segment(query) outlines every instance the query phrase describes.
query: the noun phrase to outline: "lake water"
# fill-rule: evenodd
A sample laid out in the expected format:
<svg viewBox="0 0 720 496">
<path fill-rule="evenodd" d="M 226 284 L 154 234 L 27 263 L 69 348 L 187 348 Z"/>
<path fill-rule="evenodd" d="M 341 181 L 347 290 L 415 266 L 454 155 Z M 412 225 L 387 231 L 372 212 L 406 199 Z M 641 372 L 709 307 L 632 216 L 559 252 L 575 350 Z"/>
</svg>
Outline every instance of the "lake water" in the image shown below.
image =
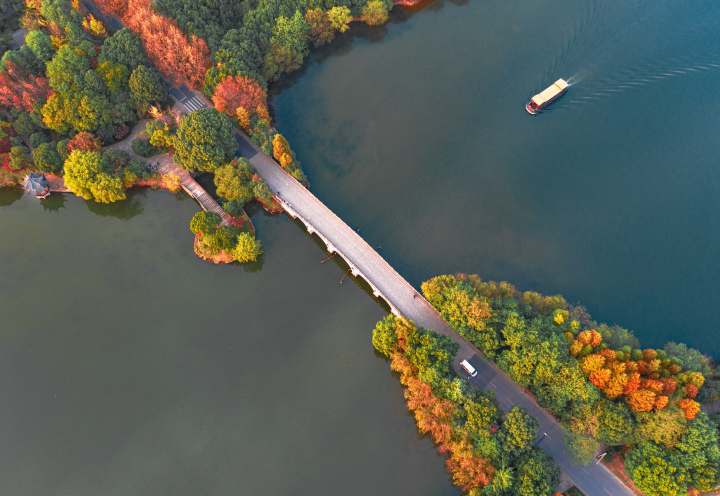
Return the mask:
<svg viewBox="0 0 720 496">
<path fill-rule="evenodd" d="M 487 279 L 509 280 L 521 288 L 561 294 L 588 307 L 595 318 L 629 327 L 649 346 L 679 339 L 716 355 L 720 353 L 720 295 L 715 288 L 720 272 L 717 255 L 720 238 L 720 173 L 716 137 L 720 131 L 720 42 L 714 26 L 720 12 L 718 2 L 484 0 L 464 3 L 441 2 L 413 15 L 401 14 L 384 30 L 366 32 L 341 40 L 340 47 L 324 51 L 273 100 L 278 124 L 295 148 L 317 195 L 366 237 L 403 274 L 416 284 L 437 273 L 474 272 Z M 561 76 L 575 83 L 561 100 L 537 117 L 530 117 L 523 108 L 529 97 Z"/>
<path fill-rule="evenodd" d="M 275 116 L 302 160 L 316 194 L 355 227 L 415 284 L 436 273 L 467 271 L 549 293 L 559 292 L 586 305 L 597 318 L 626 325 L 652 345 L 676 338 L 718 354 L 717 265 L 719 178 L 714 147 L 720 98 L 720 39 L 711 31 L 720 7 L 711 2 L 506 1 L 433 4 L 417 14 L 396 13 L 390 26 L 374 30 L 356 29 L 320 54 L 274 98 Z M 4 190 L 0 194 L 0 308 L 4 343 L 0 349 L 0 436 L 0 493 L 14 495 L 123 496 L 260 494 L 265 495 L 456 495 L 429 441 L 418 439 L 397 381 L 369 344 L 369 331 L 385 310 L 344 274 L 300 227 L 284 217 L 253 216 L 266 251 L 262 265 L 247 268 L 211 266 L 193 257 L 187 222 L 197 208 L 192 201 L 161 192 L 142 192 L 120 205 L 90 208 L 78 198 L 56 196 L 44 204 Z M 550 110 L 532 119 L 522 109 L 528 97 L 560 76 L 577 82 Z"/>
<path fill-rule="evenodd" d="M 3 241 L 0 245 L 0 305 L 3 343 L 0 347 L 0 438 L 0 494 L 19 496 L 46 494 L 75 496 L 250 495 L 418 494 L 427 496 L 456 494 L 430 441 L 420 440 L 406 409 L 399 384 L 384 360 L 375 355 L 369 341 L 370 330 L 385 311 L 349 279 L 339 286 L 344 270 L 333 263 L 320 264 L 325 255 L 299 227 L 284 217 L 254 216 L 267 253 L 261 268 L 217 267 L 195 258 L 187 222 L 198 207 L 164 192 L 134 194 L 131 204 L 91 213 L 80 199 L 66 197 L 63 208 L 48 212 L 34 199 L 24 198 L 0 210 Z M 0 200 L 7 204 L 15 194 L 3 191 Z"/>
</svg>

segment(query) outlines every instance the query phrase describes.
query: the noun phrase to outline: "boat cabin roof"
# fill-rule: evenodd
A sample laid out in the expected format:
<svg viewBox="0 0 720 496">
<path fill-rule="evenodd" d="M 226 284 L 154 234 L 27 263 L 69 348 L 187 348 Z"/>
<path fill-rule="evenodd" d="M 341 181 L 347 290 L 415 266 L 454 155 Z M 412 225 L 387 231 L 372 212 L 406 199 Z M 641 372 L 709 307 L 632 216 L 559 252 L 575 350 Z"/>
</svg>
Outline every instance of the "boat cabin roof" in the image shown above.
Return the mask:
<svg viewBox="0 0 720 496">
<path fill-rule="evenodd" d="M 569 86 L 567 82 L 563 79 L 558 79 L 557 81 L 541 92 L 532 97 L 531 101 L 532 100 L 536 105 L 541 106 L 545 104 L 555 98 L 560 94 L 564 92 Z"/>
</svg>

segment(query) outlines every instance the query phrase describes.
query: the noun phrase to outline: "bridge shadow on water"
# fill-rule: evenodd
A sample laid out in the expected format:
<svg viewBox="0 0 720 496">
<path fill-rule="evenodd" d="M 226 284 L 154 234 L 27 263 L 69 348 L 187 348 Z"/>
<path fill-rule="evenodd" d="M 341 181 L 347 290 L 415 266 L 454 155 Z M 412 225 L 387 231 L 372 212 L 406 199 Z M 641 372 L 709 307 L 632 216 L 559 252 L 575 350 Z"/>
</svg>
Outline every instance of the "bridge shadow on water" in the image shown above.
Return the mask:
<svg viewBox="0 0 720 496">
<path fill-rule="evenodd" d="M 287 215 L 284 215 L 287 219 L 298 227 L 311 242 L 315 244 L 325 256 L 317 261 L 322 264 L 329 263 L 334 264 L 339 270 L 338 286 L 341 287 L 345 284 L 353 284 L 364 292 L 388 313 L 392 312 L 386 301 L 381 298 L 374 296 L 373 291 L 369 284 L 360 276 L 353 276 L 350 268 L 346 262 L 340 256 L 328 252 L 325 244 L 317 234 L 312 234 L 308 233 L 303 222 L 299 219 L 294 219 Z"/>
</svg>

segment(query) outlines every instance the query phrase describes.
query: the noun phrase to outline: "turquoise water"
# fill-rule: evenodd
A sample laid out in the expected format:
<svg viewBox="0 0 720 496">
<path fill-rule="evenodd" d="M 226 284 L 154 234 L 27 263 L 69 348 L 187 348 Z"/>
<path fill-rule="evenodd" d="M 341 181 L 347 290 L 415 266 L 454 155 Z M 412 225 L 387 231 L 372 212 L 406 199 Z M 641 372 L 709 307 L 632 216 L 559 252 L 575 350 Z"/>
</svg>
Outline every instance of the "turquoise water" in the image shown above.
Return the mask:
<svg viewBox="0 0 720 496">
<path fill-rule="evenodd" d="M 476 272 L 485 278 L 508 280 L 522 288 L 564 294 L 569 301 L 583 303 L 596 318 L 629 327 L 649 346 L 679 339 L 713 354 L 720 352 L 717 245 L 720 240 L 720 175 L 716 148 L 720 99 L 720 41 L 713 30 L 720 8 L 716 2 L 495 1 L 439 2 L 414 15 L 398 14 L 388 28 L 372 31 L 359 30 L 319 56 L 274 98 L 274 111 L 279 125 L 302 160 L 314 191 L 383 253 L 389 261 L 415 284 L 437 273 Z M 528 98 L 561 76 L 575 83 L 566 95 L 544 113 L 532 118 L 522 109 Z"/>
</svg>

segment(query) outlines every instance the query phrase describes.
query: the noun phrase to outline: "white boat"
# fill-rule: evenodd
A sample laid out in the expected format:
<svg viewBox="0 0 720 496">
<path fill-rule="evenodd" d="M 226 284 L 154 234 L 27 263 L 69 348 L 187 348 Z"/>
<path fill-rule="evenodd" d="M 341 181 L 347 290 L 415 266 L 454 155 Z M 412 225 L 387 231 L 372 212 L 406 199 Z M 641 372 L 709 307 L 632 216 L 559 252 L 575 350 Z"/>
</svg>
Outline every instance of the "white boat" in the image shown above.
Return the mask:
<svg viewBox="0 0 720 496">
<path fill-rule="evenodd" d="M 528 113 L 534 115 L 565 93 L 570 85 L 563 79 L 558 79 L 558 80 L 538 94 L 534 95 L 526 105 L 525 108 Z"/>
</svg>

